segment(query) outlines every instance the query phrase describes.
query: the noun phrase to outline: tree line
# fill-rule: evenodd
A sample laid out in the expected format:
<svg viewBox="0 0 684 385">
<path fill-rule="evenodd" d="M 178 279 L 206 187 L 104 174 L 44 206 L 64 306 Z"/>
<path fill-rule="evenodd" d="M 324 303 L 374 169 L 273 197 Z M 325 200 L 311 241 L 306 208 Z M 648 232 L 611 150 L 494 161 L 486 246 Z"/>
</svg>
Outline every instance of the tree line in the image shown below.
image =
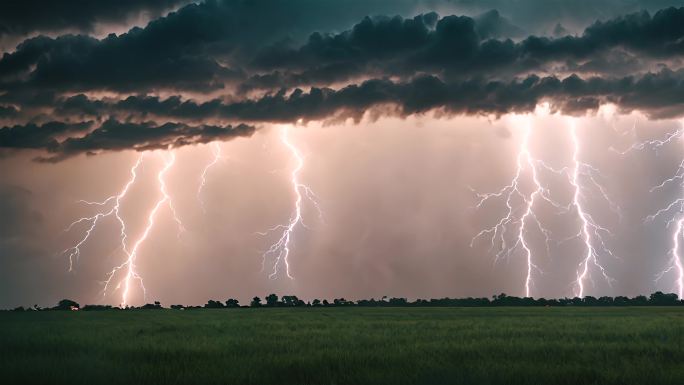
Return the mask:
<svg viewBox="0 0 684 385">
<path fill-rule="evenodd" d="M 399 298 L 363 299 L 354 301 L 340 298 L 331 301 L 316 299 L 306 302 L 296 296 L 291 295 L 280 298 L 275 293 L 262 298 L 255 296 L 248 305 L 241 305 L 238 300 L 232 298 L 225 301 L 210 300 L 202 306 L 173 304 L 168 308 L 176 310 L 195 309 L 265 308 L 312 307 L 490 307 L 503 306 L 526 307 L 548 307 L 571 306 L 585 307 L 598 306 L 684 306 L 684 300 L 680 300 L 677 295 L 672 293 L 668 294 L 658 291 L 647 297 L 642 295 L 634 297 L 619 296 L 615 297 L 604 296 L 600 297 L 587 296 L 583 297 L 552 299 L 510 296 L 503 293 L 487 298 L 459 298 L 419 299 L 411 302 L 405 298 Z M 82 310 L 87 311 L 112 310 L 132 310 L 136 309 L 149 310 L 166 309 L 157 301 L 137 307 L 133 306 L 119 307 L 108 305 L 86 305 L 82 307 L 75 301 L 68 299 L 63 299 L 54 307 L 42 308 L 37 305 L 25 308 L 21 306 L 10 310 L 16 311 Z"/>
</svg>

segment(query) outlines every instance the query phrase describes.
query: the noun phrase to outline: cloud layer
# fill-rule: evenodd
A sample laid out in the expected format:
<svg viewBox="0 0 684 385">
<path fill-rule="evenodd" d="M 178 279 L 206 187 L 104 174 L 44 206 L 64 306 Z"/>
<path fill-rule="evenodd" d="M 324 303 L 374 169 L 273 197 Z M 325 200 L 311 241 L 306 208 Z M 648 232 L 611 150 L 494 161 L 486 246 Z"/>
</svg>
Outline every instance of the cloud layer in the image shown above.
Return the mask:
<svg viewBox="0 0 684 385">
<path fill-rule="evenodd" d="M 295 29 L 282 20 L 293 14 L 286 3 L 210 1 L 189 5 L 122 34 L 98 38 L 87 35 L 36 36 L 26 39 L 0 60 L 0 147 L 43 150 L 38 159 L 58 160 L 76 154 L 130 149 L 143 150 L 199 143 L 247 135 L 265 123 L 354 118 L 357 122 L 367 113 L 405 116 L 435 110 L 448 114 L 500 114 L 532 111 L 539 102 L 548 102 L 556 110 L 571 114 L 584 114 L 612 102 L 625 111 L 640 110 L 653 117 L 670 117 L 682 114 L 684 35 L 684 8 L 667 7 L 653 13 L 643 10 L 602 20 L 587 21 L 582 33 L 574 35 L 558 23 L 550 35 L 529 33 L 530 26 L 516 24 L 501 11 L 491 10 L 468 16 L 423 12 L 414 16 L 368 15 L 337 32 L 322 29 L 311 19 Z M 52 8 L 43 6 L 33 19 L 29 10 L 17 6 L 12 11 L 23 17 L 0 19 L 1 30 L 26 34 L 66 29 L 60 22 L 87 33 L 95 23 L 123 19 L 130 13 L 166 9 L 182 2 L 170 1 L 162 3 L 130 3 L 110 13 L 106 2 L 52 21 L 38 17 Z M 347 11 L 341 19 L 383 9 L 379 1 Z M 311 4 L 305 15 L 323 15 L 323 6 L 303 1 L 294 4 L 295 10 Z M 422 8 L 441 9 L 443 2 L 421 3 Z M 396 11 L 407 14 L 407 2 L 398 2 Z"/>
</svg>

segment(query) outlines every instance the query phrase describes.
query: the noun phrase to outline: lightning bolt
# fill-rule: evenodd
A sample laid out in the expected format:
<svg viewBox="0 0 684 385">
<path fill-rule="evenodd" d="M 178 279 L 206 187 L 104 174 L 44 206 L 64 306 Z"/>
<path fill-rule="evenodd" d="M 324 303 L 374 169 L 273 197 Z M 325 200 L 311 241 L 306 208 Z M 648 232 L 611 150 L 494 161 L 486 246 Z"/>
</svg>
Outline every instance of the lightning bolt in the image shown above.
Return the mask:
<svg viewBox="0 0 684 385">
<path fill-rule="evenodd" d="M 289 258 L 293 234 L 298 226 L 309 228 L 303 221 L 302 210 L 302 204 L 305 197 L 318 211 L 319 219 L 322 218 L 322 212 L 318 203 L 318 199 L 311 188 L 299 181 L 299 174 L 304 166 L 304 157 L 296 146 L 289 140 L 288 131 L 288 126 L 284 126 L 281 130 L 280 139 L 284 146 L 290 151 L 291 155 L 295 160 L 295 166 L 290 173 L 290 180 L 294 198 L 293 211 L 288 222 L 284 224 L 277 225 L 269 229 L 265 232 L 259 232 L 260 235 L 266 235 L 275 231 L 282 230 L 280 237 L 262 255 L 262 271 L 265 267 L 265 263 L 269 255 L 275 255 L 272 272 L 269 276 L 270 279 L 275 279 L 279 271 L 278 267 L 282 263 L 285 268 L 285 273 L 288 278 L 294 279 L 290 272 Z"/>
<path fill-rule="evenodd" d="M 202 210 L 206 212 L 205 204 L 202 198 L 202 191 L 206 185 L 207 175 L 208 171 L 219 162 L 222 158 L 220 145 L 216 142 L 212 142 L 211 145 L 213 157 L 211 161 L 204 167 L 200 179 L 200 185 L 197 192 L 197 198 L 200 203 Z"/>
<path fill-rule="evenodd" d="M 119 193 L 108 197 L 102 201 L 90 201 L 82 200 L 78 202 L 102 208 L 93 215 L 77 219 L 68 226 L 64 231 L 70 231 L 76 226 L 83 223 L 89 224 L 84 234 L 75 245 L 63 250 L 62 255 L 68 255 L 69 261 L 69 271 L 73 270 L 74 263 L 80 256 L 82 246 L 87 242 L 99 223 L 105 218 L 112 216 L 119 222 L 120 232 L 120 247 L 126 255 L 126 260 L 121 264 L 113 268 L 107 275 L 104 284 L 103 295 L 106 295 L 114 277 L 121 271 L 125 271 L 124 278 L 117 284 L 116 289 L 123 287 L 121 306 L 127 306 L 132 281 L 138 280 L 144 294 L 145 288 L 141 277 L 136 270 L 135 264 L 141 246 L 148 237 L 154 226 L 156 217 L 160 208 L 167 204 L 173 219 L 178 224 L 179 233 L 185 230 L 177 214 L 166 186 L 165 177 L 175 161 L 175 155 L 172 151 L 169 157 L 164 157 L 164 166 L 157 176 L 157 180 L 161 197 L 156 203 L 148 216 L 147 224 L 141 236 L 135 242 L 129 251 L 127 242 L 128 234 L 125 222 L 120 214 L 121 203 L 137 180 L 139 167 L 143 164 L 144 153 L 139 156 L 136 162 L 130 169 L 130 176 Z"/>
<path fill-rule="evenodd" d="M 674 273 L 675 277 L 673 286 L 677 292 L 679 298 L 684 298 L 684 264 L 680 250 L 680 244 L 681 240 L 684 235 L 684 203 L 684 160 L 682 160 L 671 177 L 667 178 L 662 182 L 650 189 L 651 193 L 655 192 L 670 186 L 674 186 L 679 187 L 681 196 L 669 202 L 666 206 L 647 216 L 644 221 L 646 223 L 652 222 L 661 217 L 666 218 L 666 228 L 672 228 L 671 238 L 672 242 L 667 265 L 661 272 L 657 274 L 655 279 L 656 283 L 665 277 L 667 274 Z M 657 155 L 662 148 L 679 140 L 684 136 L 684 128 L 680 128 L 673 132 L 667 134 L 664 139 L 647 140 L 633 145 L 621 154 L 626 154 L 631 151 L 638 150 L 638 151 L 647 150 L 654 151 Z"/>
<path fill-rule="evenodd" d="M 605 268 L 600 261 L 601 254 L 614 255 L 604 241 L 603 234 L 611 235 L 610 231 L 597 223 L 584 207 L 583 181 L 588 182 L 590 186 L 595 188 L 612 209 L 619 213 L 619 208 L 609 197 L 606 191 L 596 178 L 600 174 L 598 169 L 580 159 L 580 153 L 581 149 L 575 122 L 573 119 L 570 127 L 573 149 L 572 159 L 573 163 L 572 173 L 569 178 L 569 182 L 574 191 L 572 205 L 575 209 L 581 225 L 576 237 L 582 239 L 585 249 L 585 254 L 577 270 L 575 296 L 582 298 L 585 294 L 585 281 L 590 279 L 589 265 L 594 265 L 600 272 L 605 280 L 610 284 L 614 280 L 608 276 Z"/>
<path fill-rule="evenodd" d="M 119 213 L 121 201 L 127 194 L 130 188 L 135 182 L 137 178 L 137 171 L 143 161 L 144 154 L 141 154 L 134 165 L 130 168 L 130 177 L 122 189 L 118 194 L 107 197 L 104 201 L 97 202 L 81 200 L 78 202 L 93 206 L 106 207 L 111 203 L 113 203 L 111 208 L 98 211 L 95 215 L 80 218 L 70 224 L 65 230 L 67 232 L 72 230 L 74 226 L 83 223 L 89 223 L 88 227 L 84 233 L 84 235 L 75 245 L 64 250 L 61 255 L 68 254 L 69 262 L 69 271 L 73 270 L 74 259 L 79 259 L 81 252 L 81 248 L 88 240 L 90 236 L 101 220 L 113 215 L 120 224 L 120 237 L 121 247 L 127 254 L 126 243 L 127 236 L 125 223 Z"/>
<path fill-rule="evenodd" d="M 568 211 L 567 207 L 560 204 L 552 199 L 549 189 L 542 185 L 538 172 L 542 169 L 554 172 L 561 172 L 534 158 L 529 148 L 529 144 L 532 128 L 528 117 L 522 124 L 524 128 L 523 139 L 516 160 L 516 172 L 510 183 L 496 192 L 483 194 L 474 191 L 478 200 L 475 206 L 476 210 L 482 207 L 489 201 L 500 199 L 504 201 L 507 209 L 501 219 L 492 226 L 481 231 L 471 240 L 471 248 L 480 237 L 489 237 L 491 251 L 499 244 L 496 260 L 504 256 L 509 258 L 518 249 L 522 249 L 526 264 L 526 273 L 523 285 L 526 298 L 530 296 L 533 283 L 533 271 L 542 272 L 534 262 L 533 252 L 526 238 L 528 228 L 533 225 L 545 237 L 548 253 L 550 248 L 551 234 L 543 225 L 536 213 L 535 208 L 540 200 L 548 203 L 559 210 Z M 532 192 L 525 192 L 522 185 L 526 170 L 531 175 Z M 513 233 L 515 237 L 512 243 L 507 239 L 508 233 Z"/>
<path fill-rule="evenodd" d="M 589 269 L 590 264 L 597 266 L 605 278 L 610 281 L 605 269 L 599 262 L 599 256 L 604 253 L 614 256 L 603 239 L 604 233 L 611 234 L 606 228 L 597 224 L 584 207 L 584 190 L 588 186 L 595 189 L 606 200 L 613 211 L 619 212 L 619 207 L 610 199 L 606 190 L 599 182 L 600 173 L 598 169 L 580 159 L 580 146 L 574 123 L 571 128 L 573 150 L 572 167 L 554 168 L 542 160 L 534 158 L 530 150 L 531 125 L 528 117 L 523 122 L 523 138 L 516 159 L 516 172 L 510 183 L 496 192 L 483 194 L 475 191 L 477 201 L 474 207 L 478 210 L 491 200 L 503 200 L 507 212 L 492 226 L 484 229 L 475 235 L 471 241 L 471 248 L 479 238 L 489 238 L 491 251 L 498 247 L 495 257 L 497 261 L 503 257 L 510 258 L 516 251 L 521 250 L 526 262 L 526 272 L 523 284 L 525 296 L 529 297 L 534 284 L 533 277 L 535 271 L 543 273 L 535 263 L 534 252 L 527 238 L 531 226 L 544 236 L 547 256 L 551 253 L 552 235 L 550 230 L 545 227 L 535 211 L 540 203 L 551 205 L 557 215 L 575 212 L 581 224 L 578 233 L 555 244 L 578 238 L 582 239 L 586 252 L 581 262 L 575 283 L 577 287 L 576 294 L 582 297 L 584 293 L 585 281 L 590 278 Z M 541 181 L 542 173 L 553 174 L 564 177 L 567 181 L 573 193 L 572 202 L 563 204 L 553 198 L 550 191 Z M 526 192 L 523 188 L 525 176 L 531 181 L 532 191 Z M 513 240 L 509 240 L 509 234 L 513 234 Z"/>
<path fill-rule="evenodd" d="M 165 205 L 167 205 L 175 220 L 182 226 L 177 216 L 173 207 L 171 198 L 167 190 L 165 179 L 166 175 L 175 162 L 175 153 L 171 152 L 168 157 L 164 155 L 164 166 L 157 175 L 160 197 L 147 216 L 147 224 L 139 238 L 135 242 L 130 252 L 126 251 L 127 257 L 123 263 L 115 267 L 107 274 L 107 278 L 104 285 L 103 293 L 106 294 L 113 278 L 121 271 L 125 272 L 123 279 L 117 284 L 116 289 L 123 287 L 121 302 L 122 307 L 129 305 L 129 296 L 133 281 L 138 281 L 143 293 L 146 298 L 146 290 L 142 278 L 136 269 L 136 263 L 140 248 L 148 237 L 154 227 L 157 216 L 161 208 Z"/>
<path fill-rule="evenodd" d="M 669 262 L 669 266 L 657 275 L 656 282 L 660 280 L 664 275 L 673 271 L 676 273 L 675 285 L 679 299 L 684 297 L 684 264 L 679 250 L 680 248 L 680 240 L 684 234 L 684 217 L 680 217 L 676 222 L 675 229 L 672 234 L 672 248 L 670 252 L 671 257 Z M 682 209 L 680 209 L 681 214 Z"/>
</svg>

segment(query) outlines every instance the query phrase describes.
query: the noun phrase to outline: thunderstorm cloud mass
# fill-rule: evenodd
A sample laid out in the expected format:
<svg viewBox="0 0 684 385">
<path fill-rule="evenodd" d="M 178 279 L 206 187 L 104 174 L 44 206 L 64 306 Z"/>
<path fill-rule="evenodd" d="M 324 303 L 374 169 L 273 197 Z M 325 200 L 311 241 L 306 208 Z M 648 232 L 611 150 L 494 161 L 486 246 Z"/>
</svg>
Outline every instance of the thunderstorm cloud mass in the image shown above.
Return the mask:
<svg viewBox="0 0 684 385">
<path fill-rule="evenodd" d="M 228 296 L 244 301 L 276 291 L 301 298 L 488 297 L 500 293 L 533 297 L 635 296 L 658 291 L 684 295 L 684 0 L 537 1 L 471 0 L 233 0 L 95 1 L 5 1 L 0 13 L 0 308 L 53 303 L 67 297 L 86 303 L 137 305 L 152 301 L 195 304 Z"/>
</svg>

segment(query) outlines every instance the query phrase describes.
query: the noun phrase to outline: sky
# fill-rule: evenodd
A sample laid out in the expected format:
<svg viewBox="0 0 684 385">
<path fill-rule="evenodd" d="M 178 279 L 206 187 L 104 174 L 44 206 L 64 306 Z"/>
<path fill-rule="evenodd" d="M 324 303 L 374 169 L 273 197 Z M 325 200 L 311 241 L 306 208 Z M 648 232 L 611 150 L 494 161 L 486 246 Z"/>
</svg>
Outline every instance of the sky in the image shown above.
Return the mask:
<svg viewBox="0 0 684 385">
<path fill-rule="evenodd" d="M 498 294 L 539 297 L 646 295 L 657 290 L 683 294 L 684 178 L 684 1 L 439 0 L 139 1 L 57 2 L 30 0 L 0 6 L 0 308 L 54 304 L 63 297 L 90 304 L 137 305 L 157 300 L 165 304 L 203 304 L 209 299 L 247 301 L 271 293 L 296 295 L 304 299 L 487 297 Z"/>
</svg>

